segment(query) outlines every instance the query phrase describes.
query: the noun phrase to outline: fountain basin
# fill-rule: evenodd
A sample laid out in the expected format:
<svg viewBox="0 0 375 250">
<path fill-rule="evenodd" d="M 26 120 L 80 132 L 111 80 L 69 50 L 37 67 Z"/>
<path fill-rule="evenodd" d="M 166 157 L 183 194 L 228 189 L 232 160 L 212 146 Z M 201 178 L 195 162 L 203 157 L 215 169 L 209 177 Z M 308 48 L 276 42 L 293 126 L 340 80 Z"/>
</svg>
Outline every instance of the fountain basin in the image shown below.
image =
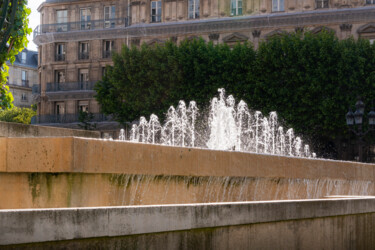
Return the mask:
<svg viewBox="0 0 375 250">
<path fill-rule="evenodd" d="M 70 137 L 64 138 L 0 138 L 0 155 L 5 156 L 0 159 L 0 209 L 80 207 L 167 204 L 278 200 L 303 199 L 313 199 L 333 195 L 341 196 L 346 195 L 375 195 L 375 186 L 374 177 L 375 165 L 351 162 L 344 162 L 318 159 L 289 157 L 248 153 L 190 148 L 184 148 L 146 144 Z"/>
</svg>

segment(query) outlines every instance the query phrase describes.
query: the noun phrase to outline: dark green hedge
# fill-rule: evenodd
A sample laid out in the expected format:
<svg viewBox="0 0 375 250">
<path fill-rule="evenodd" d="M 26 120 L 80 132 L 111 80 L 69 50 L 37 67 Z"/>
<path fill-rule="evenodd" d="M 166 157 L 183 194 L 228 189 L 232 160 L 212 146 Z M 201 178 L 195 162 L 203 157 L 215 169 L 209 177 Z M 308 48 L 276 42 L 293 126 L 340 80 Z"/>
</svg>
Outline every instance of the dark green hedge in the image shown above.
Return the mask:
<svg viewBox="0 0 375 250">
<path fill-rule="evenodd" d="M 202 40 L 184 41 L 178 46 L 171 42 L 161 46 L 151 46 L 143 45 L 140 49 L 123 47 L 121 54 L 114 55 L 114 67 L 107 67 L 107 73 L 96 86 L 97 100 L 102 106 L 102 111 L 107 114 L 112 114 L 120 122 L 132 121 L 142 115 L 149 116 L 152 112 L 162 117 L 170 105 L 176 105 L 180 99 L 187 101 L 195 100 L 201 108 L 208 103 L 210 99 L 217 94 L 217 89 L 223 87 L 236 98 L 245 100 L 251 108 L 261 110 L 264 114 L 275 110 L 285 122 L 307 138 L 317 140 L 317 143 L 347 136 L 347 129 L 345 123 L 345 115 L 349 106 L 354 104 L 358 96 L 362 96 L 364 102 L 370 104 L 375 97 L 375 47 L 365 40 L 339 40 L 331 33 L 323 32 L 319 34 L 303 33 L 295 33 L 274 37 L 260 44 L 256 51 L 251 44 L 238 44 L 232 49 L 225 44 L 213 45 Z"/>
</svg>

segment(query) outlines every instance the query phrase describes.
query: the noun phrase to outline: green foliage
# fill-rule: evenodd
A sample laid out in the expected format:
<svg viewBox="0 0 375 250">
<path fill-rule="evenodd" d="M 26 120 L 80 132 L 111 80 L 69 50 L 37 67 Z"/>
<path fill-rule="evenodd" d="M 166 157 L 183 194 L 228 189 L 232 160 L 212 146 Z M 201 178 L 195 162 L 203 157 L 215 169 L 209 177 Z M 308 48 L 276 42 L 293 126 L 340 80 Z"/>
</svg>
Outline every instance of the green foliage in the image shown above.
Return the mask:
<svg viewBox="0 0 375 250">
<path fill-rule="evenodd" d="M 114 67 L 107 66 L 105 77 L 94 86 L 97 93 L 96 98 L 101 105 L 103 112 L 111 115 L 122 124 L 138 119 L 140 115 L 149 115 L 154 112 L 161 118 L 170 105 L 176 105 L 180 99 L 188 101 L 194 100 L 200 105 L 205 105 L 211 96 L 216 95 L 218 87 L 223 87 L 241 97 L 245 95 L 248 87 L 243 87 L 243 85 L 249 86 L 253 85 L 252 69 L 255 62 L 255 52 L 250 44 L 238 45 L 232 51 L 225 43 L 216 46 L 201 39 L 196 39 L 192 41 L 184 41 L 178 46 L 171 42 L 167 42 L 162 46 L 150 46 L 143 44 L 140 49 L 135 47 L 129 48 L 124 46 L 121 53 L 113 57 Z"/>
<path fill-rule="evenodd" d="M 352 38 L 340 41 L 331 33 L 324 31 L 319 34 L 303 33 L 295 33 L 276 36 L 267 41 L 261 42 L 256 52 L 250 44 L 238 44 L 233 49 L 224 44 L 214 45 L 201 40 L 184 41 L 178 46 L 168 41 L 164 46 L 150 46 L 144 45 L 139 49 L 135 47 L 130 48 L 124 47 L 121 53 L 114 57 L 114 67 L 108 67 L 107 73 L 102 80 L 96 85 L 97 99 L 101 105 L 104 113 L 113 115 L 119 122 L 133 121 L 143 115 L 147 116 L 154 112 L 161 118 L 170 105 L 176 105 L 180 99 L 187 101 L 195 100 L 201 108 L 208 103 L 209 99 L 216 95 L 218 87 L 223 87 L 238 100 L 242 99 L 248 103 L 249 107 L 260 110 L 265 114 L 271 111 L 277 111 L 281 119 L 289 126 L 317 145 L 348 136 L 345 121 L 345 115 L 349 106 L 354 104 L 359 95 L 369 105 L 375 98 L 375 47 L 366 40 L 356 40 Z"/>
<path fill-rule="evenodd" d="M 79 112 L 78 121 L 82 124 L 78 124 L 79 127 L 85 130 L 93 130 L 96 128 L 96 124 L 92 122 L 94 118 L 94 114 L 93 114 L 89 112 L 85 112 L 80 110 Z"/>
<path fill-rule="evenodd" d="M 30 9 L 26 7 L 27 5 L 27 0 L 5 0 L 0 2 L 0 16 L 4 16 L 6 18 L 0 18 L 0 63 L 1 67 L 0 74 L 0 108 L 5 109 L 13 108 L 13 99 L 12 95 L 9 91 L 9 89 L 6 85 L 6 79 L 8 75 L 8 68 L 4 63 L 9 60 L 12 64 L 15 60 L 15 56 L 26 47 L 28 43 L 27 36 L 32 30 L 28 26 L 29 21 L 28 17 L 30 13 Z"/>
<path fill-rule="evenodd" d="M 31 118 L 36 115 L 36 112 L 30 108 L 23 108 L 13 107 L 12 109 L 6 110 L 0 110 L 0 121 L 9 122 L 21 123 L 26 124 L 30 124 L 31 122 Z"/>
</svg>

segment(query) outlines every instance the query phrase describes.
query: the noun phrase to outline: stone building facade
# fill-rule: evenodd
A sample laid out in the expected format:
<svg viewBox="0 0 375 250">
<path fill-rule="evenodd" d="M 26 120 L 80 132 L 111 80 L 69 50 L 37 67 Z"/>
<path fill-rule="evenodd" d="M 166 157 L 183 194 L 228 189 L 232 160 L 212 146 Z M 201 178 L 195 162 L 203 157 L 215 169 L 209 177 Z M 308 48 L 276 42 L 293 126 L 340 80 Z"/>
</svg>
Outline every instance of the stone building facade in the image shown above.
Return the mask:
<svg viewBox="0 0 375 250">
<path fill-rule="evenodd" d="M 9 75 L 7 84 L 11 93 L 12 93 L 14 100 L 13 104 L 18 107 L 30 107 L 34 102 L 32 92 L 32 88 L 34 85 L 38 88 L 38 54 L 36 51 L 32 51 L 25 49 L 17 55 L 14 63 L 12 64 L 8 61 L 6 63 L 9 68 Z"/>
<path fill-rule="evenodd" d="M 155 0 L 47 0 L 38 9 L 41 15 L 41 24 L 34 32 L 34 41 L 39 47 L 39 64 L 40 88 L 36 95 L 38 102 L 39 123 L 74 122 L 80 110 L 93 113 L 98 121 L 105 120 L 104 116 L 100 115 L 100 108 L 94 97 L 95 93 L 93 89 L 94 83 L 101 79 L 106 65 L 112 64 L 111 55 L 113 51 L 120 51 L 123 44 L 132 45 L 162 43 L 169 39 L 177 43 L 185 39 L 191 39 L 199 36 L 208 41 L 232 45 L 238 42 L 251 41 L 256 47 L 260 41 L 281 33 L 299 30 L 311 30 L 314 34 L 326 29 L 332 30 L 340 40 L 352 36 L 366 38 L 373 42 L 375 38 L 375 0 Z"/>
</svg>

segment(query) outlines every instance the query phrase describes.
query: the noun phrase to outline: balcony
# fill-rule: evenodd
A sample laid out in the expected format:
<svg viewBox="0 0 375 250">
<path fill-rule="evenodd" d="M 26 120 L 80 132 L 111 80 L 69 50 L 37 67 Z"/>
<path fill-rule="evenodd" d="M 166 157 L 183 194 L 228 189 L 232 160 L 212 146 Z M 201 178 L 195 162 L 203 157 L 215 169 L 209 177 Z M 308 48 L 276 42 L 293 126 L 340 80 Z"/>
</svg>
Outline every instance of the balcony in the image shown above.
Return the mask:
<svg viewBox="0 0 375 250">
<path fill-rule="evenodd" d="M 56 54 L 55 57 L 55 61 L 65 61 L 65 54 Z"/>
<path fill-rule="evenodd" d="M 87 52 L 79 52 L 78 58 L 80 59 L 78 60 L 85 60 L 89 59 L 89 53 Z"/>
<path fill-rule="evenodd" d="M 93 91 L 94 89 L 95 82 L 65 82 L 63 83 L 47 83 L 46 90 L 46 92 L 52 92 L 71 91 Z"/>
<path fill-rule="evenodd" d="M 22 87 L 29 87 L 29 80 L 22 80 Z"/>
<path fill-rule="evenodd" d="M 76 22 L 59 23 L 49 24 L 43 24 L 36 27 L 34 31 L 34 38 L 39 35 L 47 33 L 62 32 L 66 32 L 84 30 L 93 30 L 108 29 L 121 28 L 129 26 L 129 18 L 115 18 L 117 19 L 99 20 L 82 21 Z"/>
<path fill-rule="evenodd" d="M 60 123 L 76 123 L 80 122 L 79 119 L 79 114 L 54 114 L 52 115 L 40 115 L 32 117 L 31 122 L 31 124 L 41 124 Z M 112 121 L 111 116 L 107 116 L 103 114 L 97 113 L 92 113 L 93 117 L 91 121 L 89 122 L 97 122 Z"/>
<path fill-rule="evenodd" d="M 35 95 L 40 95 L 40 93 L 41 89 L 39 84 L 37 85 L 33 85 L 32 88 L 32 94 Z"/>
<path fill-rule="evenodd" d="M 113 53 L 112 51 L 103 51 L 103 58 L 111 58 Z"/>
</svg>

